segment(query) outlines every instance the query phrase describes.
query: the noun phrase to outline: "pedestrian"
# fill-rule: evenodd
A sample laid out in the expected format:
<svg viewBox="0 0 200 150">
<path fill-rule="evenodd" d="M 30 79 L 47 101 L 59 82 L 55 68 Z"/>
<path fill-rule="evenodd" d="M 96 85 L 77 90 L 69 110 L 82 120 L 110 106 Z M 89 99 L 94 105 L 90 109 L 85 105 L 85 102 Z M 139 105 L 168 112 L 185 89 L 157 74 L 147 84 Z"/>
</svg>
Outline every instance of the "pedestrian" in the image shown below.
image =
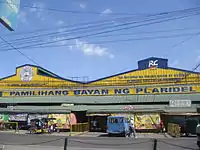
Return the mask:
<svg viewBox="0 0 200 150">
<path fill-rule="evenodd" d="M 198 123 L 196 128 L 197 140 L 197 145 L 199 148 L 199 150 L 200 150 L 200 120 L 199 118 Z"/>
<path fill-rule="evenodd" d="M 160 123 L 160 128 L 162 133 L 164 133 L 166 131 L 163 120 L 161 120 Z"/>
<path fill-rule="evenodd" d="M 133 133 L 134 138 L 136 138 L 136 132 L 134 124 L 134 120 L 131 116 L 130 121 L 129 128 L 132 135 Z"/>
</svg>

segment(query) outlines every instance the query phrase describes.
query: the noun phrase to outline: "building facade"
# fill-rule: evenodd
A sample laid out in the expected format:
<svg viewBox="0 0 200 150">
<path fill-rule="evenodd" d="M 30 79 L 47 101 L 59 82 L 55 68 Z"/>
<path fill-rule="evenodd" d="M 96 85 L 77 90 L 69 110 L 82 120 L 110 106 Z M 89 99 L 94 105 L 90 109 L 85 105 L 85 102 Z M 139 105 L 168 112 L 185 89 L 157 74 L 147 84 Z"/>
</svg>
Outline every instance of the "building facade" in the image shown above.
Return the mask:
<svg viewBox="0 0 200 150">
<path fill-rule="evenodd" d="M 137 127 L 142 129 L 142 117 L 144 118 L 143 122 L 150 118 L 151 122 L 158 122 L 163 118 L 161 117 L 169 118 L 169 116 L 184 116 L 191 115 L 198 116 L 197 110 L 200 102 L 200 73 L 176 68 L 170 67 L 169 68 L 167 59 L 153 57 L 138 61 L 138 67 L 137 69 L 110 76 L 93 81 L 85 82 L 79 82 L 63 78 L 41 67 L 27 64 L 16 68 L 16 74 L 0 79 L 0 113 L 20 113 L 65 114 L 73 112 L 81 123 L 82 122 L 86 121 L 86 115 L 93 119 L 101 116 L 116 115 L 134 115 L 135 122 L 138 122 Z M 159 115 L 161 118 L 155 117 Z"/>
</svg>

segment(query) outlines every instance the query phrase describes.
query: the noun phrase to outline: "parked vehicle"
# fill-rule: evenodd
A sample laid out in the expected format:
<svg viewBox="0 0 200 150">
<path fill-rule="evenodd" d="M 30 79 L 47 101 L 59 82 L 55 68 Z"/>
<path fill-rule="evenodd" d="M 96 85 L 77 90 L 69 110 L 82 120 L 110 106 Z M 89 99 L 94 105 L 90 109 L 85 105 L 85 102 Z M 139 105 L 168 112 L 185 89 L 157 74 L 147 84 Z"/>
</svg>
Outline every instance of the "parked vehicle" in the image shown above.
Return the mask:
<svg viewBox="0 0 200 150">
<path fill-rule="evenodd" d="M 196 128 L 199 118 L 199 116 L 173 116 L 175 117 L 171 118 L 170 123 L 178 124 L 180 127 L 180 132 L 181 136 L 185 136 L 194 135 L 196 134 Z"/>
<path fill-rule="evenodd" d="M 189 120 L 186 120 L 184 124 L 180 125 L 181 129 L 181 135 L 189 136 L 190 134 L 195 135 L 196 133 L 196 127 L 198 123 L 197 120 L 193 120 L 187 119 Z"/>
<path fill-rule="evenodd" d="M 132 136 L 130 129 L 130 124 L 127 117 L 121 116 L 109 116 L 107 119 L 107 133 L 110 135 L 119 135 L 123 136 L 128 137 Z"/>
<path fill-rule="evenodd" d="M 40 119 L 32 119 L 31 122 L 31 127 L 29 129 L 30 134 L 39 134 L 50 133 L 48 127 L 49 126 L 46 126 L 45 122 L 44 122 Z"/>
</svg>

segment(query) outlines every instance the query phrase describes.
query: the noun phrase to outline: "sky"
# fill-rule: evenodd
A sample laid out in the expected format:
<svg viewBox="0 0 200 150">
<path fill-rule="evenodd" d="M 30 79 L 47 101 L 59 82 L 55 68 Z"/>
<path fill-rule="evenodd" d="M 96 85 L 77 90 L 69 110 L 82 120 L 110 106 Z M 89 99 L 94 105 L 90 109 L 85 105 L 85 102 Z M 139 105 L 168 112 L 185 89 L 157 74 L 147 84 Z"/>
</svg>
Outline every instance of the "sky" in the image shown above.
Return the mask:
<svg viewBox="0 0 200 150">
<path fill-rule="evenodd" d="M 31 58 L 35 62 L 42 67 L 53 72 L 58 75 L 65 78 L 80 77 L 79 80 L 86 76 L 88 80 L 93 80 L 133 69 L 137 69 L 137 61 L 153 56 L 155 57 L 168 58 L 170 67 L 192 70 L 200 61 L 200 43 L 199 45 L 200 36 L 183 36 L 171 38 L 144 39 L 144 37 L 169 36 L 174 35 L 196 33 L 200 32 L 200 15 L 185 18 L 129 29 L 113 32 L 111 36 L 98 37 L 93 36 L 58 42 L 51 45 L 47 45 L 47 47 L 33 48 L 28 47 L 19 50 Z M 79 36 L 86 33 L 80 32 L 72 32 L 67 35 L 62 35 L 63 31 L 67 31 L 72 27 L 76 29 L 76 25 L 86 22 L 94 22 L 106 20 L 110 20 L 110 25 L 118 25 L 127 22 L 114 19 L 116 18 L 129 17 L 135 15 L 135 20 L 141 18 L 141 14 L 150 14 L 174 11 L 184 9 L 192 8 L 200 6 L 199 0 L 141 0 L 54 0 L 21 0 L 20 9 L 18 16 L 16 29 L 12 32 L 8 31 L 4 26 L 0 25 L 0 36 L 7 40 L 16 48 L 25 45 L 29 42 L 26 38 L 35 35 L 54 32 L 60 33 L 53 36 L 47 36 L 42 38 L 35 38 L 30 44 L 35 44 L 34 41 L 45 42 L 54 41 Z M 17 51 L 1 51 L 12 47 L 0 41 L 0 53 L 1 57 L 0 62 L 0 77 L 5 77 L 15 73 L 15 68 L 21 65 L 34 63 L 22 55 Z M 142 38 L 142 40 L 133 40 L 126 42 L 97 43 L 100 41 L 107 41 L 133 39 Z M 71 10 L 82 13 L 74 13 L 54 11 L 49 9 L 60 10 Z M 19 38 L 25 39 L 18 43 L 11 42 Z M 188 30 L 181 30 L 174 32 L 173 30 L 186 28 Z M 100 28 L 92 31 L 95 32 L 101 32 Z M 155 32 L 160 30 L 172 32 Z M 128 34 L 130 35 L 118 36 L 121 34 Z"/>
</svg>

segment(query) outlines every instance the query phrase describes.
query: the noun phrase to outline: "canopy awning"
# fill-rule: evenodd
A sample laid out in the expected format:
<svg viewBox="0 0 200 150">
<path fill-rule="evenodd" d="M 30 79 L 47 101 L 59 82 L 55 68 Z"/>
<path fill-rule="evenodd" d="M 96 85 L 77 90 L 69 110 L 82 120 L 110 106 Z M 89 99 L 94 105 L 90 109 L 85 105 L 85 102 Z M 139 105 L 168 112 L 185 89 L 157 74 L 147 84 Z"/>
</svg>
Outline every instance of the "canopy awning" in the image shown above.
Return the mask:
<svg viewBox="0 0 200 150">
<path fill-rule="evenodd" d="M 150 103 L 159 102 L 169 102 L 169 100 L 184 100 L 199 101 L 200 94 L 194 93 L 196 94 L 168 94 L 148 95 L 136 95 L 116 96 L 54 96 L 50 97 L 46 96 L 32 97 L 0 97 L 1 104 L 2 103 L 19 103 L 17 104 L 24 103 L 48 103 L 46 104 L 53 103 L 62 103 L 81 104 L 95 104 L 93 105 L 100 104 L 109 104 L 116 103 L 114 104 L 133 103 L 141 103 L 152 102 Z"/>
<path fill-rule="evenodd" d="M 52 109 L 0 109 L 0 113 L 22 113 L 37 114 L 68 114 L 72 111 L 69 110 L 66 110 L 62 109 L 64 110 Z"/>
</svg>

